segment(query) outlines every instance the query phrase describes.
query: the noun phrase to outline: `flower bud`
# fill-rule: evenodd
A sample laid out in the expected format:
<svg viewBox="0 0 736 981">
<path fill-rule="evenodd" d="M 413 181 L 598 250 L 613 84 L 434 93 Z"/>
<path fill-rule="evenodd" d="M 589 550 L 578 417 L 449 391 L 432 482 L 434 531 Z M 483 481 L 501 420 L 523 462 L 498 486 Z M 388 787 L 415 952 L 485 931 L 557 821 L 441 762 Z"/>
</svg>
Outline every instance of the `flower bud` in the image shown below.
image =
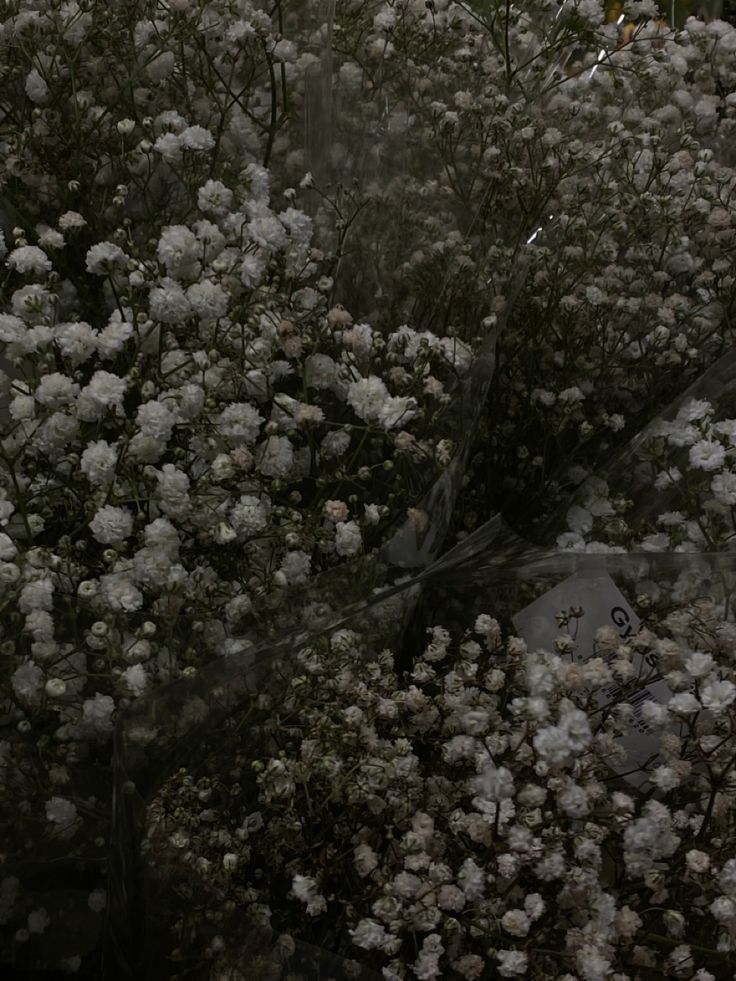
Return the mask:
<svg viewBox="0 0 736 981">
<path fill-rule="evenodd" d="M 66 693 L 67 687 L 66 680 L 59 678 L 50 678 L 46 683 L 45 688 L 46 694 L 51 698 L 60 698 Z"/>
</svg>

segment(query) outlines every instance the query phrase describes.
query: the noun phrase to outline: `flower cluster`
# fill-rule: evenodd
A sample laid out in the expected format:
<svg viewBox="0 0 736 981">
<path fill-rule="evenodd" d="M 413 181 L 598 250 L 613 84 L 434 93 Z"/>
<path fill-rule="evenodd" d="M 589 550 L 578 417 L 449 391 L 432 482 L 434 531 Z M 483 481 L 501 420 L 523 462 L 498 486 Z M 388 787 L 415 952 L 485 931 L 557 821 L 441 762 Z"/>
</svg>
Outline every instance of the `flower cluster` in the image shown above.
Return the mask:
<svg viewBox="0 0 736 981">
<path fill-rule="evenodd" d="M 459 638 L 438 625 L 430 629 L 426 649 L 405 675 L 390 650 L 375 651 L 355 630 L 343 629 L 299 653 L 288 688 L 260 724 L 251 718 L 217 736 L 198 766 L 176 773 L 153 804 L 147 834 L 158 868 L 197 868 L 208 912 L 221 931 L 237 901 L 238 914 L 320 946 L 338 923 L 345 952 L 380 971 L 387 980 L 448 977 L 633 978 L 646 969 L 688 979 L 724 978 L 736 941 L 732 765 L 735 745 L 729 711 L 736 698 L 733 627 L 717 608 L 681 604 L 668 620 L 648 622 L 624 643 L 611 628 L 599 629 L 593 656 L 586 661 L 528 647 L 486 614 Z M 620 771 L 627 755 L 621 741 L 644 726 L 657 737 L 659 756 L 647 768 L 655 793 L 643 796 L 611 776 L 611 763 Z M 639 703 L 634 694 L 655 677 L 671 686 L 667 700 Z M 237 940 L 222 950 L 223 962 L 237 964 Z M 641 678 L 626 670 L 639 658 L 647 666 Z M 614 685 L 617 696 L 598 698 Z"/>
</svg>

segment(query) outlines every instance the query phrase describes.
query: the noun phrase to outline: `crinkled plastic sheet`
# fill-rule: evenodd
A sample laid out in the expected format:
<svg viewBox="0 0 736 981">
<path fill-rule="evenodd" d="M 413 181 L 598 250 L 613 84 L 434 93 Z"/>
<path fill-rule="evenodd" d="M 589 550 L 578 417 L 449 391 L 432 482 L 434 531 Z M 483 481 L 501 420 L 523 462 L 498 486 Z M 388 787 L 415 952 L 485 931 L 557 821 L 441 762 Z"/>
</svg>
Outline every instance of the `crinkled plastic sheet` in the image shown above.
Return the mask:
<svg viewBox="0 0 736 981">
<path fill-rule="evenodd" d="M 611 493 L 623 493 L 634 502 L 633 516 L 643 521 L 667 510 L 674 492 L 672 488 L 652 493 L 650 469 L 638 457 L 639 451 L 656 432 L 661 423 L 674 420 L 682 406 L 692 399 L 710 401 L 715 407 L 736 393 L 736 348 L 721 357 L 674 399 L 602 467 L 596 470 L 594 477 L 607 483 Z M 534 532 L 534 538 L 540 542 L 549 543 L 554 541 L 557 535 L 566 530 L 565 517 L 570 506 L 577 501 L 580 488 L 575 486 L 568 499 Z M 581 486 L 585 486 L 586 477 Z"/>
<path fill-rule="evenodd" d="M 424 628 L 436 624 L 462 631 L 481 613 L 495 616 L 505 629 L 524 638 L 532 653 L 540 649 L 552 652 L 558 635 L 569 632 L 577 643 L 572 658 L 580 662 L 594 655 L 596 629 L 606 626 L 614 628 L 625 644 L 637 634 L 647 612 L 654 613 L 658 622 L 664 620 L 673 637 L 683 639 L 685 627 L 668 617 L 679 610 L 706 622 L 711 618 L 733 622 L 736 587 L 736 557 L 735 553 L 640 552 L 597 554 L 545 549 L 531 544 L 514 533 L 498 515 L 426 571 L 423 590 Z M 665 702 L 673 695 L 657 663 L 635 652 L 632 659 L 635 680 L 625 687 L 615 683 L 594 693 L 600 710 L 624 701 L 632 706 L 636 731 L 621 741 L 628 757 L 623 765 L 613 766 L 611 779 L 620 781 L 622 789 L 651 793 L 654 788 L 648 778 L 652 768 L 660 762 L 659 738 L 640 713 L 645 701 Z M 557 619 L 575 609 L 579 613 L 568 621 Z"/>
</svg>

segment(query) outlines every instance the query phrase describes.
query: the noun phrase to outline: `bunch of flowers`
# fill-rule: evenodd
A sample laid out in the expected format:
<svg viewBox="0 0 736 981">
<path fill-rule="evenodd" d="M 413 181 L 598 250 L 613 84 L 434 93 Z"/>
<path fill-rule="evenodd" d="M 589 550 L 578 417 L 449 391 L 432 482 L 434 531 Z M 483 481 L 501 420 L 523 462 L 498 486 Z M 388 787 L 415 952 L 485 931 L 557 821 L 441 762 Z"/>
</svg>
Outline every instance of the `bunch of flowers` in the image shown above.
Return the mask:
<svg viewBox="0 0 736 981">
<path fill-rule="evenodd" d="M 267 6 L 250 0 L 138 0 L 132 4 L 15 0 L 0 22 L 0 333 L 4 411 L 0 441 L 0 718 L 9 735 L 0 742 L 2 788 L 25 815 L 7 837 L 25 855 L 48 833 L 56 859 L 84 853 L 84 836 L 109 806 L 105 778 L 116 711 L 161 685 L 278 632 L 282 613 L 321 572 L 372 556 L 406 515 L 421 535 L 429 516 L 412 506 L 468 439 L 461 393 L 520 267 L 529 267 L 527 297 L 501 335 L 498 371 L 463 521 L 472 528 L 475 509 L 551 506 L 564 491 L 558 468 L 575 454 L 588 466 L 669 392 L 733 343 L 735 30 L 719 22 L 672 33 L 652 21 L 654 5 L 636 0 L 625 8 L 639 23 L 625 45 L 596 0 L 505 3 L 408 0 Z M 461 963 L 472 978 L 482 955 L 462 939 L 525 906 L 510 884 L 514 908 L 487 882 L 453 941 L 432 927 L 409 961 L 420 912 L 377 920 L 370 904 L 344 917 L 357 936 L 386 936 L 389 977 L 413 963 L 418 977 Z M 499 768 L 537 766 L 534 733 L 586 708 L 565 681 L 550 689 L 549 716 L 502 715 L 515 697 L 532 700 L 521 657 L 495 639 L 481 653 L 465 638 L 457 692 L 485 657 L 502 665 L 479 697 L 510 741 L 498 753 Z M 703 451 L 692 466 L 710 481 L 702 515 L 687 514 L 684 532 L 647 540 L 647 547 L 725 547 L 732 524 L 729 433 L 704 413 L 660 433 L 652 457 L 663 472 L 684 426 Z M 455 717 L 434 686 L 431 656 L 411 666 L 429 707 L 425 729 L 406 700 L 384 718 L 364 693 L 380 725 L 408 727 L 392 739 L 419 739 L 423 787 L 451 780 L 430 750 L 451 735 L 441 719 Z M 578 972 L 625 957 L 606 913 L 587 926 L 574 911 L 545 928 L 544 945 L 563 952 L 582 930 L 595 951 Z M 310 653 L 322 685 L 351 660 L 388 703 L 401 685 L 388 657 L 359 667 L 360 638 Z M 585 743 L 577 761 L 559 761 L 560 787 L 598 785 L 605 757 Z M 397 876 L 376 816 L 364 843 L 381 856 L 380 889 Z M 318 870 L 301 865 L 291 886 L 321 916 Z M 407 815 L 387 783 L 402 836 L 418 813 L 442 824 L 431 795 Z M 524 966 L 523 951 L 507 944 L 494 969 L 512 974 Z M 46 916 L 34 908 L 15 945 L 46 931 Z M 591 823 L 598 827 L 614 806 L 590 790 Z M 3 924 L 8 922 L 18 883 L 12 876 L 0 892 Z M 329 681 L 358 730 L 363 707 Z M 577 533 L 563 544 L 585 549 L 588 519 L 576 512 Z M 687 482 L 689 507 L 702 507 L 701 484 Z M 584 881 L 581 895 L 597 909 L 606 903 Z M 485 798 L 496 836 L 508 825 Z M 447 844 L 452 877 L 465 860 Z M 441 869 L 434 884 L 463 890 Z M 344 790 L 370 807 L 381 790 L 368 795 Z M 395 767 L 414 787 L 413 763 Z M 592 503 L 591 516 L 609 518 L 605 503 Z M 250 904 L 269 904 L 264 886 Z"/>
<path fill-rule="evenodd" d="M 376 650 L 367 636 L 346 628 L 300 651 L 285 692 L 267 691 L 212 741 L 198 768 L 180 769 L 167 783 L 151 809 L 147 844 L 159 870 L 196 869 L 201 883 L 180 913 L 171 943 L 180 964 L 197 951 L 194 922 L 209 921 L 216 937 L 207 948 L 214 977 L 244 978 L 231 914 L 271 928 L 281 947 L 296 939 L 340 948 L 347 955 L 394 979 L 522 977 L 596 980 L 661 975 L 704 981 L 730 976 L 736 932 L 736 854 L 731 773 L 735 751 L 730 714 L 736 696 L 733 623 L 724 619 L 723 605 L 681 602 L 665 617 L 643 609 L 643 627 L 624 642 L 612 626 L 598 629 L 593 655 L 585 660 L 568 631 L 561 631 L 553 650 L 531 650 L 486 613 L 457 637 L 441 626 L 431 627 L 424 651 L 405 672 L 391 649 Z M 608 765 L 625 770 L 622 738 L 635 734 L 641 723 L 658 737 L 659 756 L 646 767 L 655 793 L 644 796 L 613 775 Z M 671 686 L 667 700 L 633 705 L 643 685 L 659 679 Z"/>
<path fill-rule="evenodd" d="M 5 259 L 13 312 L 0 315 L 6 355 L 23 379 L 6 378 L 11 423 L 0 444 L 3 633 L 6 664 L 2 682 L 7 719 L 36 737 L 51 736 L 60 744 L 111 735 L 113 712 L 152 685 L 195 670 L 212 657 L 241 652 L 251 643 L 243 635 L 268 614 L 262 603 L 287 595 L 322 570 L 372 550 L 425 484 L 451 460 L 453 446 L 443 423 L 454 382 L 469 370 L 471 350 L 459 340 L 403 327 L 385 337 L 327 300 L 330 283 L 321 278 L 317 256 L 310 246 L 311 221 L 292 207 L 275 214 L 269 207 L 266 172 L 252 164 L 250 194 L 237 206 L 234 191 L 212 180 L 199 189 L 200 219 L 190 225 L 165 226 L 149 255 L 105 241 L 91 246 L 86 255 L 89 281 L 103 281 L 117 299 L 105 325 L 95 328 L 74 310 L 59 316 L 51 259 L 41 246 L 17 243 Z M 197 639 L 168 636 L 165 624 L 184 611 Z"/>
</svg>

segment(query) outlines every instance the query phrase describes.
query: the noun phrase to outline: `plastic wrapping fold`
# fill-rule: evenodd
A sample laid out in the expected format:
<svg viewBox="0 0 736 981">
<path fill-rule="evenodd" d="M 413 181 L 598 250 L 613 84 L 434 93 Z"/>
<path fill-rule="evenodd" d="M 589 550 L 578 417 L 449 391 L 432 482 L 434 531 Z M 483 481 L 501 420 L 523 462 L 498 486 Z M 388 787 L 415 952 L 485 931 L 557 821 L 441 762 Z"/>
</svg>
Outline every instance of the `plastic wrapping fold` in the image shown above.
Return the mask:
<svg viewBox="0 0 736 981">
<path fill-rule="evenodd" d="M 656 515 L 668 511 L 676 502 L 680 489 L 676 480 L 661 486 L 654 486 L 657 469 L 653 467 L 645 449 L 675 422 L 690 403 L 709 402 L 719 419 L 729 411 L 733 414 L 736 391 L 736 350 L 731 350 L 716 361 L 683 392 L 673 400 L 603 466 L 597 469 L 594 475 L 585 475 L 566 503 L 556 510 L 534 533 L 535 539 L 542 543 L 551 543 L 569 528 L 566 518 L 572 505 L 583 503 L 587 488 L 606 485 L 608 496 L 626 497 L 631 503 L 625 512 L 627 522 L 641 525 L 652 522 Z M 687 461 L 687 443 L 683 443 L 678 456 Z"/>
<path fill-rule="evenodd" d="M 437 623 L 456 629 L 491 610 L 501 623 L 526 642 L 530 652 L 559 650 L 575 664 L 601 654 L 596 645 L 596 632 L 603 627 L 612 628 L 625 646 L 632 644 L 641 628 L 663 625 L 674 640 L 683 639 L 690 617 L 733 621 L 736 592 L 736 554 L 727 552 L 634 552 L 610 554 L 593 554 L 540 548 L 517 536 L 498 515 L 427 570 L 423 598 L 426 626 Z M 666 703 L 674 694 L 656 657 L 640 655 L 635 643 L 630 652 L 633 674 L 626 684 L 615 683 L 594 693 L 597 711 L 609 713 L 617 704 L 628 703 L 633 713 L 635 731 L 619 741 L 626 752 L 625 763 L 610 763 L 613 774 L 629 788 L 651 793 L 653 787 L 649 779 L 652 768 L 661 762 L 659 736 L 642 715 L 642 708 L 647 702 Z M 673 722 L 672 731 L 679 734 L 678 724 Z"/>
</svg>

